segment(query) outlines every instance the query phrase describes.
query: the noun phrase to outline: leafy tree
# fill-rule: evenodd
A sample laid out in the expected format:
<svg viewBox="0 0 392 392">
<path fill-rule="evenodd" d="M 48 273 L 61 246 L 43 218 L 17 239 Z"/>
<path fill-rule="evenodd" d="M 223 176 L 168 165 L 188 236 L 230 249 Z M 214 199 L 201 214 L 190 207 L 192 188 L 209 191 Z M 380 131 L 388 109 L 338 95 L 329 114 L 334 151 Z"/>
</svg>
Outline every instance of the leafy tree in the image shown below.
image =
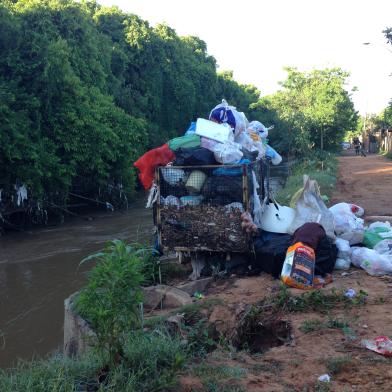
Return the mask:
<svg viewBox="0 0 392 392">
<path fill-rule="evenodd" d="M 266 111 L 270 112 L 269 117 L 273 112 L 279 128 L 271 132 L 271 137 L 275 142 L 278 135 L 284 139 L 277 143 L 284 149 L 288 148 L 291 152 L 302 154 L 314 148 L 333 150 L 337 148 L 339 143 L 343 138 L 346 130 L 355 129 L 357 122 L 357 116 L 350 95 L 344 87 L 346 78 L 350 75 L 338 68 L 319 70 L 314 70 L 310 72 L 301 72 L 294 68 L 286 68 L 288 75 L 286 80 L 281 83 L 282 90 L 268 97 L 263 98 L 256 104 L 252 105 L 254 114 L 259 114 L 261 118 L 265 117 Z"/>
</svg>

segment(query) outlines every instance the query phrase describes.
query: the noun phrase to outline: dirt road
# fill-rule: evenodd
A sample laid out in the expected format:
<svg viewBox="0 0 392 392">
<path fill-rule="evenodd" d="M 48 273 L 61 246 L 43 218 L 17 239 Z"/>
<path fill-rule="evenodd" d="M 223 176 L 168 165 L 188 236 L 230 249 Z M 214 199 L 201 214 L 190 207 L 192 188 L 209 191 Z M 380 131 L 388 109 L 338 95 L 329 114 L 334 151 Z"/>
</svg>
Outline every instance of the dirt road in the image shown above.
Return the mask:
<svg viewBox="0 0 392 392">
<path fill-rule="evenodd" d="M 368 155 L 367 157 L 355 156 L 353 152 L 349 151 L 346 155 L 339 158 L 339 177 L 336 190 L 332 198 L 332 204 L 343 201 L 356 203 L 364 208 L 367 215 L 392 215 L 392 161 L 377 154 Z"/>
<path fill-rule="evenodd" d="M 245 336 L 249 349 L 235 351 L 225 348 L 213 352 L 205 358 L 203 372 L 196 375 L 191 372 L 181 378 L 180 392 L 211 391 L 293 392 L 362 391 L 392 391 L 392 358 L 386 358 L 364 348 L 361 343 L 361 339 L 370 339 L 382 335 L 392 337 L 392 276 L 372 277 L 362 270 L 352 268 L 347 272 L 335 271 L 333 277 L 334 281 L 322 290 L 312 292 L 313 310 L 287 311 L 284 306 L 279 313 L 269 314 L 268 305 L 261 305 L 261 312 Z M 350 153 L 340 158 L 339 178 L 332 202 L 354 202 L 363 207 L 368 215 L 392 215 L 392 162 L 380 156 L 355 157 Z M 213 307 L 208 315 L 210 321 L 222 336 L 235 336 L 252 304 L 260 307 L 260 302 L 271 296 L 283 299 L 279 281 L 273 279 L 267 274 L 250 278 L 236 278 L 214 283 L 206 294 L 206 299 L 218 298 L 222 304 Z M 347 289 L 353 289 L 357 292 L 356 305 L 340 304 L 330 305 L 330 298 L 342 298 Z M 299 304 L 303 301 L 301 290 L 289 289 L 289 293 L 295 296 L 294 303 Z M 318 383 L 318 377 L 328 373 L 332 381 L 328 383 Z M 258 313 L 253 309 L 252 316 Z"/>
</svg>

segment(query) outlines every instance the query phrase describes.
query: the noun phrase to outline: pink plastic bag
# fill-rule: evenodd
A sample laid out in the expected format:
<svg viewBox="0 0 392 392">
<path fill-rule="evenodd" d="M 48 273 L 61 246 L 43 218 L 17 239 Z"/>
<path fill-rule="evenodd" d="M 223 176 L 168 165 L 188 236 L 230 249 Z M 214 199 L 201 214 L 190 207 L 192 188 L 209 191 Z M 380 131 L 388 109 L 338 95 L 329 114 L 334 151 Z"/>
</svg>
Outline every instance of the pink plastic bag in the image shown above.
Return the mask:
<svg viewBox="0 0 392 392">
<path fill-rule="evenodd" d="M 216 141 L 205 137 L 202 137 L 201 140 L 201 147 L 205 148 L 213 152 L 216 145 L 220 143 Z"/>
<path fill-rule="evenodd" d="M 392 342 L 388 337 L 384 336 L 378 336 L 378 337 L 368 340 L 362 340 L 362 345 L 368 349 L 378 353 L 386 357 L 392 357 Z"/>
</svg>

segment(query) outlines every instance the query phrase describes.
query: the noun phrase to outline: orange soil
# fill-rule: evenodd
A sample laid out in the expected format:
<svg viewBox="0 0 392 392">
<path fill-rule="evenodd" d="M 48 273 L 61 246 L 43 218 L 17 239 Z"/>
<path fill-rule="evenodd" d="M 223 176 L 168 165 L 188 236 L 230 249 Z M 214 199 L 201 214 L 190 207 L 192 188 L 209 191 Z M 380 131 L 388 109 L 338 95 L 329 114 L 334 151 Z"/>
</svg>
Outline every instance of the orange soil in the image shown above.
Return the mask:
<svg viewBox="0 0 392 392">
<path fill-rule="evenodd" d="M 221 365 L 246 369 L 245 374 L 243 378 L 221 380 L 222 386 L 220 391 L 230 390 L 235 385 L 241 386 L 244 390 L 255 392 L 280 391 L 284 392 L 309 391 L 392 391 L 392 361 L 362 347 L 360 339 L 370 339 L 380 335 L 392 336 L 392 277 L 373 277 L 361 270 L 351 268 L 346 274 L 339 271 L 334 272 L 334 282 L 322 290 L 328 291 L 334 288 L 341 290 L 353 288 L 358 292 L 362 289 L 368 293 L 368 299 L 366 305 L 346 309 L 339 307 L 327 314 L 312 312 L 284 314 L 284 318 L 291 322 L 292 332 L 292 341 L 287 344 L 272 348 L 265 353 L 256 355 L 243 352 L 232 353 L 222 350 L 210 354 L 204 361 L 211 367 Z M 344 201 L 357 203 L 365 208 L 366 214 L 373 215 L 392 215 L 392 205 L 389 201 L 392 195 L 392 163 L 384 158 L 374 155 L 366 157 L 345 156 L 340 158 L 339 182 L 333 198 L 334 203 Z M 249 304 L 254 304 L 272 293 L 278 288 L 279 282 L 268 275 L 263 274 L 257 277 L 232 279 L 215 283 L 206 294 L 206 298 L 219 298 L 223 301 L 221 305 L 216 305 L 209 315 L 210 322 L 215 324 L 217 330 L 226 336 L 231 336 L 235 331 L 242 314 Z M 299 328 L 305 320 L 317 319 L 327 321 L 329 317 L 336 318 L 347 321 L 354 335 L 349 336 L 340 329 L 322 329 L 307 333 L 302 332 Z M 180 377 L 179 392 L 210 391 L 209 387 L 201 382 L 203 378 L 193 376 L 191 372 Z M 331 374 L 331 382 L 327 385 L 318 385 L 317 380 L 319 376 L 328 372 L 328 360 L 345 357 L 346 363 L 337 374 Z M 292 294 L 300 294 L 300 290 L 291 289 Z"/>
</svg>

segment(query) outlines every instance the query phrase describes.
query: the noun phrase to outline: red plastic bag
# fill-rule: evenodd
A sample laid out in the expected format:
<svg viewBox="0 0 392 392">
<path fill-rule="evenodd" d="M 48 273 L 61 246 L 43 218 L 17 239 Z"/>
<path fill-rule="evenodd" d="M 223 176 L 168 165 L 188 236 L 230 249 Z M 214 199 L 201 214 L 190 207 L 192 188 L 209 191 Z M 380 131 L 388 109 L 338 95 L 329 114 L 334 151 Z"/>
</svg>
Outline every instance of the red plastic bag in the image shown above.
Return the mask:
<svg viewBox="0 0 392 392">
<path fill-rule="evenodd" d="M 392 357 L 392 342 L 388 337 L 384 336 L 379 336 L 375 338 L 368 340 L 362 340 L 362 345 L 366 347 L 368 349 L 378 353 L 386 357 Z"/>
<path fill-rule="evenodd" d="M 175 159 L 175 154 L 169 148 L 168 144 L 165 144 L 160 147 L 150 150 L 138 159 L 133 165 L 140 170 L 139 177 L 142 184 L 146 190 L 151 188 L 155 173 L 155 169 L 159 166 L 164 166 Z"/>
</svg>

